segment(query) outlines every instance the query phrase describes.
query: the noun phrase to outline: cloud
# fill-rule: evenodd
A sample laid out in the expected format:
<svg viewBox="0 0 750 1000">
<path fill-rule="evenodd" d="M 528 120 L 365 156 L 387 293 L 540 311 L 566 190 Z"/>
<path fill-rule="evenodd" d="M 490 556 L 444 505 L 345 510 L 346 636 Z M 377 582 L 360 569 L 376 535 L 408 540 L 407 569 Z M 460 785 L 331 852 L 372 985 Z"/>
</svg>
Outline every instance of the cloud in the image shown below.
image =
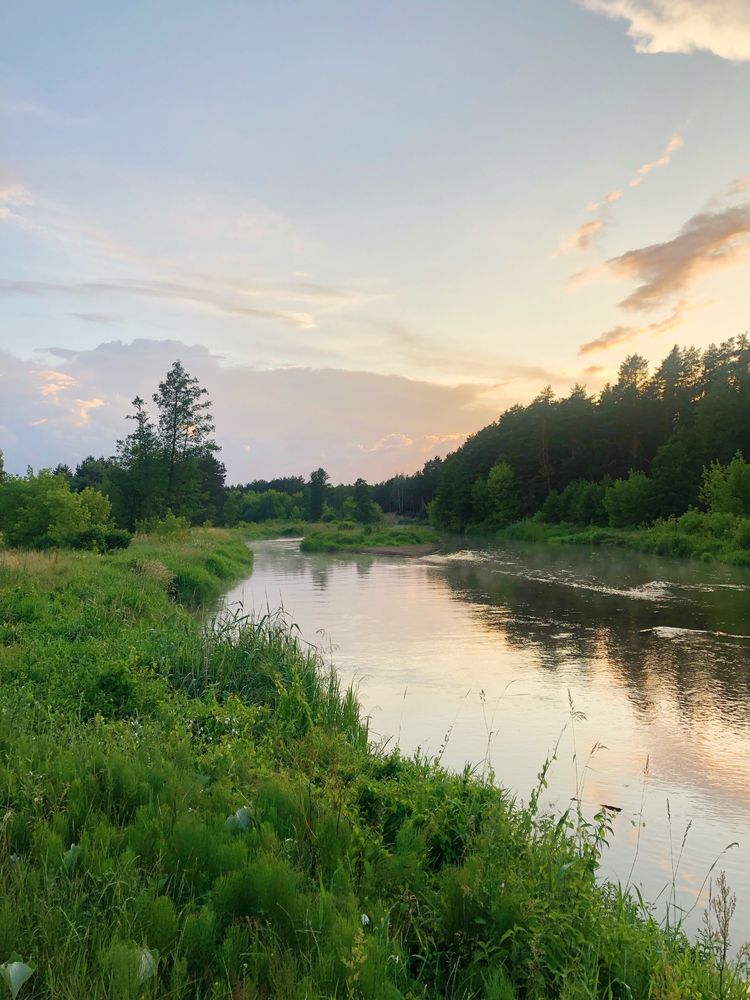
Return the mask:
<svg viewBox="0 0 750 1000">
<path fill-rule="evenodd" d="M 372 445 L 368 446 L 362 445 L 357 446 L 363 451 L 368 452 L 377 452 L 387 450 L 410 448 L 414 443 L 414 439 L 400 432 L 395 432 L 384 436 L 375 441 Z"/>
<path fill-rule="evenodd" d="M 32 194 L 28 187 L 0 172 L 0 219 L 51 245 L 56 254 L 73 256 L 77 272 L 91 277 L 70 284 L 39 281 L 4 282 L 0 293 L 33 295 L 120 296 L 173 302 L 196 312 L 227 315 L 247 319 L 274 320 L 304 331 L 318 328 L 318 314 L 359 306 L 379 297 L 376 293 L 315 282 L 307 272 L 299 281 L 276 280 L 256 283 L 234 279 L 233 275 L 246 273 L 248 257 L 266 260 L 283 251 L 284 258 L 299 253 L 299 239 L 289 221 L 264 207 L 230 204 L 184 192 L 158 192 L 164 197 L 155 203 L 153 191 L 147 192 L 134 208 L 128 228 L 137 230 L 129 239 L 120 239 L 80 218 L 66 206 Z M 108 310 L 78 309 L 78 318 L 99 323 Z M 118 278 L 101 277 L 104 268 Z M 125 266 L 131 274 L 120 277 Z"/>
<path fill-rule="evenodd" d="M 606 371 L 605 367 L 597 365 L 592 365 L 583 369 L 583 374 L 591 375 L 594 376 L 599 375 Z"/>
<path fill-rule="evenodd" d="M 585 250 L 590 248 L 593 244 L 596 237 L 604 227 L 604 222 L 601 218 L 583 224 L 575 231 L 571 237 L 560 246 L 557 252 L 561 254 L 576 250 Z"/>
<path fill-rule="evenodd" d="M 0 173 L 0 205 L 5 207 L 9 206 L 13 207 L 28 206 L 34 203 L 30 191 L 26 186 L 3 173 Z"/>
<path fill-rule="evenodd" d="M 53 348 L 47 352 L 59 360 L 51 367 L 49 361 L 29 362 L 0 351 L 3 392 L 3 418 L 7 425 L 2 444 L 8 470 L 21 473 L 29 464 L 37 468 L 65 462 L 73 466 L 88 454 L 112 454 L 117 440 L 130 431 L 125 417 L 136 393 L 149 401 L 159 381 L 176 357 L 207 387 L 230 482 L 287 474 L 305 474 L 322 464 L 335 481 L 353 481 L 360 475 L 373 483 L 400 471 L 412 472 L 428 458 L 455 449 L 467 432 L 487 424 L 498 415 L 495 401 L 484 400 L 485 385 L 440 385 L 429 381 L 329 368 L 281 368 L 266 370 L 224 363 L 205 347 L 172 341 L 138 340 L 128 345 L 115 340 L 86 351 Z M 53 386 L 55 391 L 42 395 L 39 387 Z"/>
<path fill-rule="evenodd" d="M 424 444 L 429 448 L 433 448 L 437 446 L 448 444 L 458 447 L 465 439 L 468 435 L 463 432 L 455 432 L 444 435 L 427 435 L 424 439 Z"/>
<path fill-rule="evenodd" d="M 0 294 L 11 295 L 16 294 L 33 296 L 50 295 L 72 295 L 80 297 L 117 296 L 170 300 L 195 308 L 242 318 L 256 318 L 278 320 L 303 329 L 314 329 L 317 325 L 315 317 L 309 312 L 298 310 L 283 310 L 248 306 L 238 298 L 225 295 L 207 286 L 155 280 L 121 279 L 117 280 L 98 280 L 83 282 L 60 283 L 31 281 L 0 281 Z"/>
<path fill-rule="evenodd" d="M 713 212 L 699 213 L 688 220 L 676 236 L 668 241 L 629 251 L 608 261 L 603 267 L 617 278 L 633 278 L 641 284 L 619 304 L 628 310 L 640 310 L 661 306 L 674 295 L 683 292 L 708 273 L 737 265 L 746 258 L 750 249 L 750 201 Z"/>
<path fill-rule="evenodd" d="M 120 317 L 104 313 L 94 312 L 78 312 L 70 314 L 75 318 L 88 322 L 105 325 L 109 325 L 122 322 L 122 318 Z"/>
<path fill-rule="evenodd" d="M 606 194 L 603 198 L 598 201 L 593 202 L 589 204 L 587 210 L 590 211 L 596 211 L 609 205 L 621 199 L 622 197 L 622 191 L 618 190 L 612 190 Z"/>
<path fill-rule="evenodd" d="M 583 344 L 578 351 L 579 356 L 583 356 L 627 343 L 645 334 L 663 334 L 683 324 L 685 312 L 689 309 L 686 303 L 680 303 L 669 316 L 662 320 L 638 327 L 634 326 L 620 325 L 602 334 L 593 340 Z M 594 366 L 586 369 L 586 373 L 599 372 L 604 370 Z"/>
<path fill-rule="evenodd" d="M 71 375 L 57 371 L 51 370 L 35 370 L 30 374 L 42 383 L 38 388 L 39 393 L 43 396 L 52 397 L 56 397 L 62 392 L 76 384 L 76 380 Z"/>
<path fill-rule="evenodd" d="M 746 174 L 732 182 L 728 189 L 727 193 L 730 195 L 737 195 L 742 194 L 750 190 L 750 174 Z"/>
<path fill-rule="evenodd" d="M 399 322 L 361 318 L 357 325 L 360 341 L 356 344 L 359 357 L 371 353 L 382 367 L 384 359 L 397 359 L 402 364 L 416 367 L 422 372 L 450 373 L 452 383 L 459 379 L 471 379 L 494 384 L 501 380 L 504 385 L 521 382 L 546 383 L 561 381 L 560 373 L 539 365 L 519 363 L 496 354 L 473 350 L 469 356 L 460 341 L 442 347 L 434 337 L 419 333 Z M 370 330 L 374 336 L 367 337 Z"/>
<path fill-rule="evenodd" d="M 99 398 L 94 398 L 89 400 L 76 399 L 71 411 L 74 421 L 77 426 L 87 426 L 90 422 L 90 411 L 106 405 L 106 401 Z"/>
<path fill-rule="evenodd" d="M 635 43 L 636 50 L 643 53 L 688 53 L 698 50 L 708 51 L 728 60 L 739 61 L 750 59 L 750 6 L 746 0 L 578 0 L 585 8 L 610 18 L 628 22 L 628 33 Z"/>
<path fill-rule="evenodd" d="M 587 210 L 599 212 L 598 217 L 579 226 L 572 236 L 557 249 L 556 256 L 576 250 L 589 250 L 605 226 L 610 206 L 623 197 L 623 192 L 615 188 L 599 200 L 590 203 Z M 673 154 L 684 146 L 684 139 L 675 133 L 671 138 L 658 158 L 640 166 L 629 183 L 629 188 L 635 188 L 641 185 L 646 176 L 656 169 L 660 169 L 670 164 Z"/>
<path fill-rule="evenodd" d="M 684 146 L 684 141 L 682 137 L 678 135 L 673 135 L 667 144 L 663 152 L 656 160 L 646 163 L 639 167 L 634 178 L 631 179 L 629 183 L 630 187 L 636 187 L 640 185 L 645 177 L 654 170 L 666 167 L 671 161 L 673 154 Z"/>
</svg>

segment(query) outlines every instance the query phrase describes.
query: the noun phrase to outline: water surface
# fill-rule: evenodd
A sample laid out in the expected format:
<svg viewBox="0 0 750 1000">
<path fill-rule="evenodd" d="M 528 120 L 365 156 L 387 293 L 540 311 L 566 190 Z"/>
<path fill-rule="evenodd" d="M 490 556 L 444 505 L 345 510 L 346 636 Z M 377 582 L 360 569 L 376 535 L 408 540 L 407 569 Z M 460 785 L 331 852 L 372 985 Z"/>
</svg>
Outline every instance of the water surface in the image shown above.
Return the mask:
<svg viewBox="0 0 750 1000">
<path fill-rule="evenodd" d="M 248 613 L 283 606 L 308 641 L 320 647 L 346 681 L 354 681 L 374 738 L 398 743 L 404 752 L 441 753 L 443 764 L 460 770 L 468 761 L 480 772 L 493 768 L 498 781 L 526 800 L 547 755 L 558 745 L 546 799 L 558 809 L 567 808 L 578 791 L 589 815 L 604 803 L 621 809 L 614 820 L 615 834 L 605 858 L 605 874 L 640 886 L 662 915 L 669 898 L 689 911 L 714 860 L 730 842 L 740 842 L 719 860 L 739 898 L 733 936 L 735 944 L 750 937 L 750 572 L 725 566 L 669 560 L 617 550 L 511 544 L 454 548 L 420 559 L 389 556 L 302 554 L 296 540 L 254 543 L 254 573 L 226 596 L 227 605 L 241 602 Z M 706 889 L 687 921 L 692 931 L 701 924 Z"/>
</svg>

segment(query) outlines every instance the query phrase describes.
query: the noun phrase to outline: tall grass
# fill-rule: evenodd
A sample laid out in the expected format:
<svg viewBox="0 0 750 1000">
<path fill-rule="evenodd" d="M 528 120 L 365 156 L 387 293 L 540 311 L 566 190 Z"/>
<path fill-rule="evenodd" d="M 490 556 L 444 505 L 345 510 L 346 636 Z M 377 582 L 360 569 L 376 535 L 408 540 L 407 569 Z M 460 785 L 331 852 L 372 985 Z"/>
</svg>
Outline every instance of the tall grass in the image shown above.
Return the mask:
<svg viewBox="0 0 750 1000">
<path fill-rule="evenodd" d="M 579 815 L 548 816 L 540 812 L 538 791 L 525 809 L 488 780 L 444 771 L 436 762 L 371 747 L 357 700 L 283 617 L 198 619 L 175 598 L 211 597 L 231 570 L 246 571 L 249 555 L 235 534 L 195 532 L 176 542 L 137 540 L 132 550 L 114 555 L 2 556 L 0 564 L 0 958 L 34 970 L 20 989 L 20 999 L 247 998 L 360 998 L 364 1000 L 518 998 L 747 997 L 747 988 L 725 947 L 729 894 L 715 907 L 718 923 L 694 946 L 675 928 L 665 931 L 627 892 L 597 879 L 607 820 L 584 823 Z M 211 584 L 178 589 L 173 581 L 189 569 L 202 568 Z"/>
</svg>

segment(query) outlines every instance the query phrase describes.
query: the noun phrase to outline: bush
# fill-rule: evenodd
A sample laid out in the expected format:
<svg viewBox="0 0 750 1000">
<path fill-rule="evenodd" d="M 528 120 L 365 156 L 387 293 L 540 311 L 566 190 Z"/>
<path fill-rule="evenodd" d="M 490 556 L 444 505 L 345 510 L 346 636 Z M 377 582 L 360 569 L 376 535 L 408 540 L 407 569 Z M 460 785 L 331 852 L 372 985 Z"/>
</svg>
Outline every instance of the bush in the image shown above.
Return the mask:
<svg viewBox="0 0 750 1000">
<path fill-rule="evenodd" d="M 616 528 L 632 528 L 647 524 L 654 520 L 656 510 L 653 484 L 643 472 L 631 471 L 627 479 L 616 480 L 605 490 L 603 503 L 609 519 L 610 526 Z"/>
<path fill-rule="evenodd" d="M 745 517 L 750 516 L 750 463 L 745 462 L 739 451 L 727 466 L 715 461 L 709 468 L 704 470 L 703 484 L 701 492 L 701 497 L 711 513 L 722 513 Z"/>
</svg>

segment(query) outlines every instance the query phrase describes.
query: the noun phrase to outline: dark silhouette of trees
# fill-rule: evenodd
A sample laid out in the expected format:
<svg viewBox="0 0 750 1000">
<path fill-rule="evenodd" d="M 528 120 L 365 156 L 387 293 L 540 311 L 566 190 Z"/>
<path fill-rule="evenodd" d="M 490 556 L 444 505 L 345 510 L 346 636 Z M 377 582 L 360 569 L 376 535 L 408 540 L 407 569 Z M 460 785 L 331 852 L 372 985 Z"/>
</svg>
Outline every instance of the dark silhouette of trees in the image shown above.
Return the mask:
<svg viewBox="0 0 750 1000">
<path fill-rule="evenodd" d="M 431 510 L 434 520 L 445 529 L 462 532 L 469 525 L 489 522 L 485 484 L 492 468 L 505 462 L 512 472 L 519 501 L 519 517 L 541 512 L 546 519 L 585 524 L 607 523 L 607 506 L 617 524 L 638 523 L 682 513 L 699 503 L 703 469 L 716 460 L 726 466 L 737 452 L 750 458 L 750 340 L 743 336 L 701 350 L 674 347 L 651 375 L 646 359 L 634 353 L 621 364 L 616 382 L 606 385 L 597 399 L 587 395 L 584 387 L 576 384 L 566 398 L 556 399 L 548 387 L 527 406 L 512 406 L 498 420 L 474 434 L 443 462 Z"/>
</svg>

